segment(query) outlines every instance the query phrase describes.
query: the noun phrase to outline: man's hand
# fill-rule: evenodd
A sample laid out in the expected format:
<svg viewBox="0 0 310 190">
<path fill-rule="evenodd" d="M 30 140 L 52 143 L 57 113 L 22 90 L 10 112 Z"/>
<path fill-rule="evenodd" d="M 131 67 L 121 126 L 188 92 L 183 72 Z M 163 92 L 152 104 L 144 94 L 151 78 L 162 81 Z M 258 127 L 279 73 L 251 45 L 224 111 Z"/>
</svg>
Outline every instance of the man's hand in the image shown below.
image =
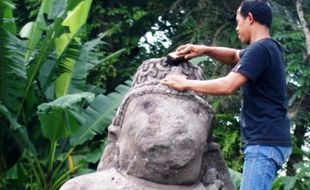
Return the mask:
<svg viewBox="0 0 310 190">
<path fill-rule="evenodd" d="M 178 47 L 176 51 L 178 55 L 180 55 L 184 56 L 185 59 L 190 59 L 188 58 L 196 57 L 202 55 L 204 51 L 204 47 L 205 47 L 204 45 L 200 45 L 186 44 L 187 45 L 182 45 Z"/>
<path fill-rule="evenodd" d="M 186 80 L 186 76 L 183 75 L 171 74 L 169 75 L 168 75 L 163 79 L 159 82 L 162 84 L 166 85 L 179 91 L 183 91 L 186 90 L 186 84 L 185 86 L 187 79 Z"/>
</svg>

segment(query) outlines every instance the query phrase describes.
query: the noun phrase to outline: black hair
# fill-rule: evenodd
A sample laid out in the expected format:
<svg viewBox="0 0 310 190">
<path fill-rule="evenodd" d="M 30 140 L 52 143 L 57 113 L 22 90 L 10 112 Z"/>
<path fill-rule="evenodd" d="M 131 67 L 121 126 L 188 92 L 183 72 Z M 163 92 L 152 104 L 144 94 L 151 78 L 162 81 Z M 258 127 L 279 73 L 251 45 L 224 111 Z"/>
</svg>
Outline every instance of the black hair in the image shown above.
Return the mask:
<svg viewBox="0 0 310 190">
<path fill-rule="evenodd" d="M 246 0 L 242 2 L 240 6 L 240 13 L 242 17 L 246 17 L 250 12 L 253 16 L 253 19 L 258 22 L 262 24 L 267 26 L 269 28 L 271 27 L 272 19 L 272 12 L 271 8 L 266 2 L 266 0 Z"/>
</svg>

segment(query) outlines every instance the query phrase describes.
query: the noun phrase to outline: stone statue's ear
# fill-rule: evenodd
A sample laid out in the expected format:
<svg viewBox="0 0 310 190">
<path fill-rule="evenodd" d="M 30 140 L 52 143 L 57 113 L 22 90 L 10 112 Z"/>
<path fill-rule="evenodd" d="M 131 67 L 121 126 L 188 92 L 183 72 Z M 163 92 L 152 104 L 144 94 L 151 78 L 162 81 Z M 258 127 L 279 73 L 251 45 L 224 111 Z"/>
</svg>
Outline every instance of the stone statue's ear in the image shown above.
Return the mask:
<svg viewBox="0 0 310 190">
<path fill-rule="evenodd" d="M 116 142 L 119 138 L 120 132 L 120 128 L 121 130 L 120 126 L 110 125 L 108 128 L 108 142 Z"/>
<path fill-rule="evenodd" d="M 117 146 L 117 142 L 119 138 L 120 130 L 120 126 L 110 125 L 108 129 L 108 141 L 101 158 L 99 164 L 97 168 L 97 171 L 102 171 L 111 168 L 118 168 L 119 166 L 119 157 L 118 155 L 119 151 Z"/>
<path fill-rule="evenodd" d="M 222 189 L 233 190 L 235 189 L 232 182 L 226 165 L 225 162 L 220 153 L 220 149 L 218 144 L 213 142 L 211 143 L 207 143 L 207 151 L 203 154 L 203 158 L 202 162 L 200 182 L 207 188 L 205 189 Z"/>
</svg>

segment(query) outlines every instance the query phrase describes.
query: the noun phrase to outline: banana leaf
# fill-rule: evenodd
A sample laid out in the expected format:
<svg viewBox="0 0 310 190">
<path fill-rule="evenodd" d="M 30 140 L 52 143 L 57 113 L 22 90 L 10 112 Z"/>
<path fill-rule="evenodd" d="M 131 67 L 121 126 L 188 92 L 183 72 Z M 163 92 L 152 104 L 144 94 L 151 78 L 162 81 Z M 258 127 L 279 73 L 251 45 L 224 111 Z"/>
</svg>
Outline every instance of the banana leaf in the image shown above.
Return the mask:
<svg viewBox="0 0 310 190">
<path fill-rule="evenodd" d="M 10 32 L 10 33 L 15 34 L 16 32 L 16 27 L 12 12 L 12 11 L 15 7 L 15 5 L 9 0 L 1 0 L 0 3 L 0 27 L 6 28 L 4 29 Z"/>
<path fill-rule="evenodd" d="M 66 18 L 63 22 L 62 25 L 64 26 L 68 26 L 70 31 L 69 33 L 65 33 L 60 36 L 59 38 L 55 39 L 57 54 L 60 56 L 66 48 L 74 36 L 78 31 L 86 22 L 92 1 L 93 0 L 84 0 L 79 3 L 73 10 L 69 12 Z"/>
<path fill-rule="evenodd" d="M 82 144 L 88 140 L 92 139 L 96 134 L 102 134 L 110 124 L 116 112 L 116 110 L 120 103 L 123 98 L 124 94 L 128 91 L 130 87 L 125 85 L 121 85 L 115 89 L 120 92 L 113 92 L 106 96 L 102 95 L 98 95 L 95 99 L 81 114 L 81 115 L 85 120 L 82 125 L 78 132 L 70 138 L 70 142 L 74 147 L 78 145 Z"/>
<path fill-rule="evenodd" d="M 0 102 L 0 116 L 5 116 L 5 117 L 10 123 L 14 130 L 15 130 L 22 127 L 17 121 L 14 115 L 10 113 L 8 109 Z"/>
<path fill-rule="evenodd" d="M 55 100 L 55 101 L 48 103 L 44 103 L 38 106 L 38 113 L 42 131 L 44 137 L 48 139 L 52 142 L 54 142 L 61 138 L 69 136 L 74 133 L 80 128 L 80 124 L 78 120 L 74 117 L 74 113 L 79 113 L 80 110 L 82 110 L 83 103 L 91 102 L 94 98 L 94 95 L 90 93 L 79 93 L 81 94 L 76 94 L 64 96 Z"/>
<path fill-rule="evenodd" d="M 3 27 L 0 27 L 0 70 L 0 101 L 10 110 L 16 112 L 18 107 L 19 106 L 24 95 L 24 92 L 26 80 L 26 68 L 25 63 L 23 59 L 24 53 L 24 43 L 13 35 L 5 30 Z"/>
<path fill-rule="evenodd" d="M 92 0 L 82 0 L 71 2 L 73 1 L 68 1 L 64 4 L 62 0 L 53 0 L 51 1 L 43 0 L 36 21 L 32 24 L 31 31 L 27 44 L 27 51 L 25 57 L 28 66 L 27 73 L 27 80 L 25 94 L 21 104 L 18 109 L 20 114 L 24 108 L 24 104 L 28 95 L 33 89 L 35 80 L 37 79 L 44 64 L 53 53 L 55 49 L 62 48 L 62 52 L 57 55 L 57 60 L 61 58 L 63 52 L 67 47 L 67 46 L 72 40 L 80 27 L 84 25 L 88 14 L 89 8 L 91 4 Z M 62 83 L 67 87 L 71 78 L 70 74 L 66 74 L 59 79 L 68 83 Z M 64 35 L 69 38 L 64 39 L 66 44 L 56 42 L 60 37 Z M 65 95 L 67 90 L 65 87 L 60 95 Z M 48 88 L 47 83 L 43 83 L 44 88 Z M 47 35 L 42 35 L 44 31 Z M 68 62 L 72 65 L 72 61 Z M 53 66 L 57 68 L 57 64 Z"/>
</svg>

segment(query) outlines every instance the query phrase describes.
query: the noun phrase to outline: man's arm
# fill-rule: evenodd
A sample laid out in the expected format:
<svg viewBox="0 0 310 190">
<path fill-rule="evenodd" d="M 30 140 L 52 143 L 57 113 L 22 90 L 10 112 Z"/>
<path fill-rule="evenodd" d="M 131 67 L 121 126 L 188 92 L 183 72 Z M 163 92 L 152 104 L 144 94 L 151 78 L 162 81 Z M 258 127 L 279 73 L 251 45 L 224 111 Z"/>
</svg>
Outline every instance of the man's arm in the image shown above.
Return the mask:
<svg viewBox="0 0 310 190">
<path fill-rule="evenodd" d="M 230 95 L 242 86 L 247 80 L 247 78 L 243 75 L 239 73 L 234 72 L 230 72 L 227 76 L 215 79 L 209 80 L 188 80 L 183 77 L 184 76 L 176 75 L 168 75 L 165 79 L 161 80 L 161 83 L 177 90 L 182 91 L 187 90 L 191 90 L 196 92 L 205 93 L 209 95 Z"/>
<path fill-rule="evenodd" d="M 188 59 L 194 57 L 203 55 L 207 55 L 225 64 L 236 64 L 240 59 L 239 54 L 240 50 L 231 48 L 221 47 L 217 47 L 201 45 L 186 44 L 186 45 L 179 46 L 176 51 L 180 55 L 184 56 L 185 59 Z"/>
</svg>

